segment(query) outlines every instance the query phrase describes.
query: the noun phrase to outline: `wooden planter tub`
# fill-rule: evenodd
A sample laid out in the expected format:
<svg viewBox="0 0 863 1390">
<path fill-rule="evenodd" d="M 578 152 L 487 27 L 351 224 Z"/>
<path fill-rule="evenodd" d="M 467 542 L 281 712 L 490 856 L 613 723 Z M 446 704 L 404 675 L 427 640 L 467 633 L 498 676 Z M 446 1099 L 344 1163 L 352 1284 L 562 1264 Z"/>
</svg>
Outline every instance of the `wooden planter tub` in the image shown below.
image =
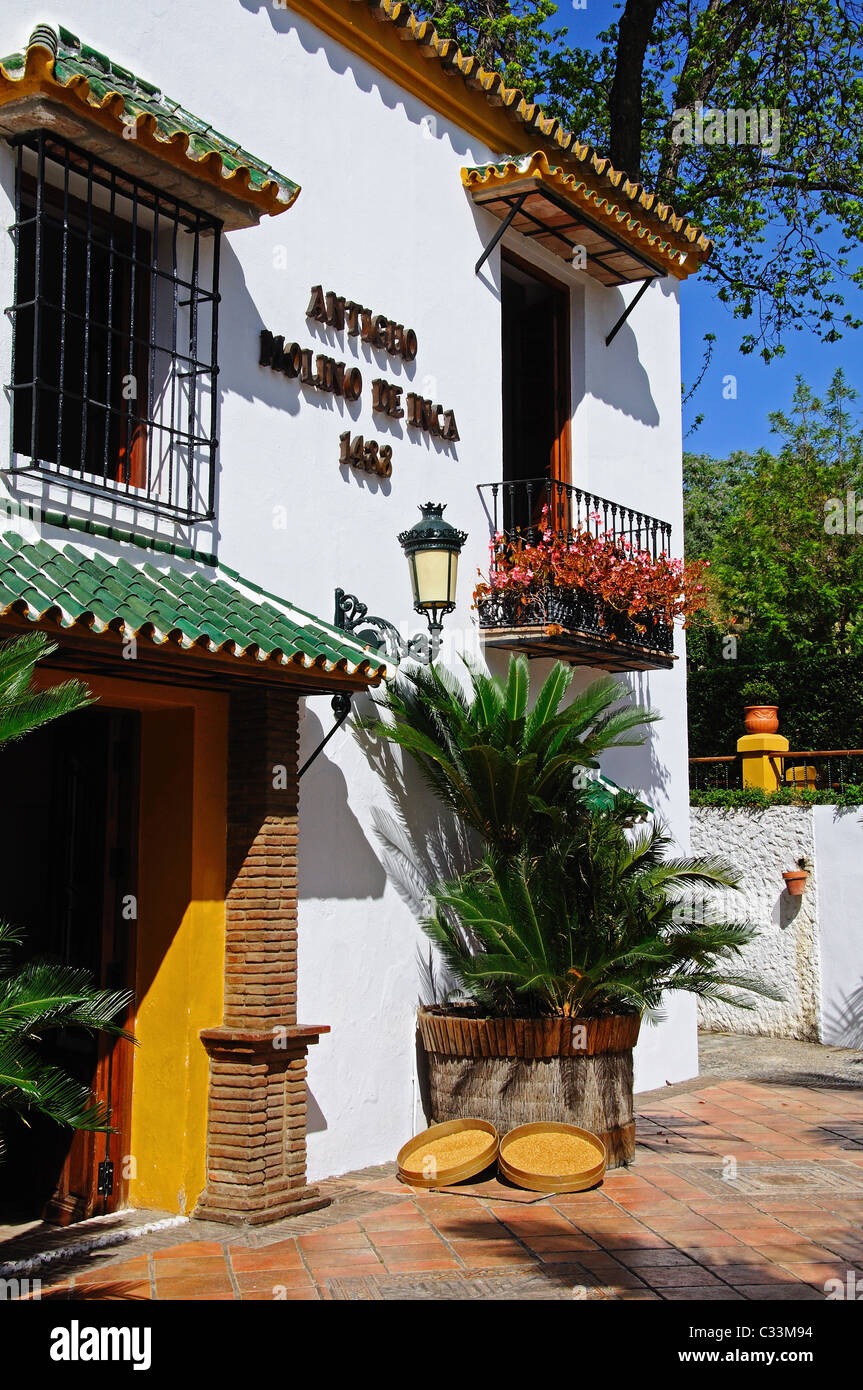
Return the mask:
<svg viewBox="0 0 863 1390">
<path fill-rule="evenodd" d="M 636 1014 L 590 1019 L 482 1019 L 465 1012 L 419 1009 L 418 1031 L 427 1059 L 431 1118 L 436 1123 L 478 1115 L 494 1125 L 502 1136 L 517 1126 L 544 1120 L 572 1124 L 598 1135 L 606 1146 L 609 1168 L 629 1164 L 635 1153 L 632 1050 L 638 1038 L 641 1017 Z"/>
</svg>

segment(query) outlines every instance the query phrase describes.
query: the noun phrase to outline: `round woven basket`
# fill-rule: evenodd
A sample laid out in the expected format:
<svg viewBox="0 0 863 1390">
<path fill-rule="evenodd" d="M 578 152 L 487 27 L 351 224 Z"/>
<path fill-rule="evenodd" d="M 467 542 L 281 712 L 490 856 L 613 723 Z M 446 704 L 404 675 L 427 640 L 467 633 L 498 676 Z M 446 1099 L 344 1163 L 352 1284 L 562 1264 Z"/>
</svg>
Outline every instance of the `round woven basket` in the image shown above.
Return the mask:
<svg viewBox="0 0 863 1390">
<path fill-rule="evenodd" d="M 398 1178 L 408 1185 L 426 1189 L 445 1187 L 461 1182 L 480 1173 L 493 1164 L 497 1158 L 499 1147 L 499 1135 L 495 1126 L 483 1120 L 470 1118 L 450 1121 L 434 1125 L 408 1141 L 398 1153 Z M 407 1170 L 404 1166 L 406 1160 L 413 1154 L 420 1151 L 433 1141 L 464 1131 L 482 1131 L 487 1137 L 488 1141 L 484 1148 L 472 1158 L 461 1163 L 447 1168 L 437 1167 L 433 1176 L 426 1176 L 421 1172 Z"/>
<path fill-rule="evenodd" d="M 498 1165 L 500 1174 L 516 1185 L 529 1190 L 553 1193 L 562 1193 L 586 1190 L 601 1182 L 605 1174 L 607 1158 L 605 1146 L 598 1136 L 576 1126 L 552 1122 L 540 1122 L 520 1126 L 510 1132 L 501 1140 L 498 1158 Z M 588 1142 L 594 1152 L 586 1161 L 586 1166 L 553 1174 L 537 1173 L 523 1167 L 519 1168 L 507 1160 L 507 1149 L 515 1140 L 541 1134 L 566 1134 Z"/>
</svg>

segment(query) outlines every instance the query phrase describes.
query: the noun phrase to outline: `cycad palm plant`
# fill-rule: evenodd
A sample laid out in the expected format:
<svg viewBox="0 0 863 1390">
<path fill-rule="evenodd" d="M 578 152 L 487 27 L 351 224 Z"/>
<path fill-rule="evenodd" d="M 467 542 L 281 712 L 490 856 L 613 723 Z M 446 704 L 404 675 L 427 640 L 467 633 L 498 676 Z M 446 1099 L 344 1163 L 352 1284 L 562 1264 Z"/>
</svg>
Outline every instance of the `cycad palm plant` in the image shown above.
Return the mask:
<svg viewBox="0 0 863 1390">
<path fill-rule="evenodd" d="M 14 949 L 22 939 L 16 930 L 0 921 L 0 1112 L 15 1112 L 26 1120 L 28 1114 L 41 1114 L 62 1125 L 75 1129 L 103 1130 L 109 1127 L 106 1110 L 93 1101 L 90 1090 L 41 1056 L 39 1045 L 46 1033 L 68 1028 L 104 1031 L 117 1036 L 127 1036 L 114 1021 L 131 999 L 130 993 L 96 989 L 86 971 L 48 961 L 13 962 Z M 40 691 L 34 683 L 35 664 L 57 648 L 42 633 L 32 633 L 0 644 L 0 747 L 93 701 L 86 684 L 73 679 Z"/>
<path fill-rule="evenodd" d="M 0 1112 L 16 1112 L 25 1119 L 36 1113 L 71 1129 L 104 1130 L 110 1127 L 107 1109 L 94 1101 L 89 1088 L 45 1060 L 38 1048 L 47 1033 L 70 1028 L 104 1031 L 115 1036 L 129 1037 L 114 1021 L 129 1002 L 129 993 L 95 989 L 87 971 L 36 959 L 21 965 L 14 963 L 14 948 L 22 941 L 19 932 L 0 922 Z"/>
<path fill-rule="evenodd" d="M 736 888 L 740 877 L 719 858 L 666 858 L 672 841 L 657 825 L 635 835 L 626 828 L 633 806 L 621 795 L 615 807 L 579 819 L 537 855 L 524 850 L 509 858 L 487 854 L 478 868 L 432 889 L 436 911 L 422 922 L 467 996 L 493 1015 L 589 1017 L 656 1010 L 664 991 L 683 990 L 751 1008 L 745 991 L 780 998 L 770 987 L 736 969 L 734 962 L 757 932 L 752 923 L 727 921 L 710 900 L 716 889 Z"/>
<path fill-rule="evenodd" d="M 573 676 L 568 667 L 556 662 L 531 706 L 529 668 L 525 657 L 511 657 L 506 681 L 484 673 L 465 659 L 470 681 L 468 692 L 452 674 L 435 666 L 407 668 L 378 700 L 379 707 L 393 718 L 362 721 L 361 727 L 373 736 L 385 738 L 407 750 L 436 796 L 479 834 L 492 853 L 510 856 L 522 850 L 536 850 L 566 824 L 568 814 L 583 804 L 584 790 L 576 771 L 597 768 L 599 755 L 610 748 L 643 743 L 643 726 L 659 717 L 644 707 L 624 702 L 631 695 L 626 684 L 609 677 L 599 679 L 562 706 Z"/>
</svg>

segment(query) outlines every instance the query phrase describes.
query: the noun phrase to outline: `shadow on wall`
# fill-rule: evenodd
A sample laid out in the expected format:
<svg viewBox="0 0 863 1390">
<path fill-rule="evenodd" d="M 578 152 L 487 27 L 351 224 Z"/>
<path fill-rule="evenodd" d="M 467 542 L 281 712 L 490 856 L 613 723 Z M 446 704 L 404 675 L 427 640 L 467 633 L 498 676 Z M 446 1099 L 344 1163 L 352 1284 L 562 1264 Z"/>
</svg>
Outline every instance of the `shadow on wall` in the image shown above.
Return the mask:
<svg viewBox="0 0 863 1390">
<path fill-rule="evenodd" d="M 376 772 L 391 808 L 372 807 L 371 818 L 387 877 L 417 922 L 429 909 L 429 884 L 451 878 L 476 863 L 480 851 L 478 843 L 459 818 L 432 797 L 418 768 L 406 754 L 402 764 L 393 745 L 361 730 L 356 735 L 370 766 Z M 422 1002 L 441 1001 L 456 984 L 430 946 L 426 952 L 418 951 L 417 965 Z M 371 698 L 354 701 L 359 717 L 369 717 L 375 710 Z"/>
<path fill-rule="evenodd" d="M 629 320 L 621 327 L 610 345 L 605 344 L 604 339 L 614 326 L 637 291 L 639 286 L 629 286 L 625 295 L 618 289 L 607 288 L 597 314 L 601 327 L 602 340 L 598 351 L 603 354 L 585 382 L 588 393 L 605 404 L 651 428 L 658 428 L 660 421 L 659 413 L 651 391 L 650 378 L 640 360 L 638 340 Z M 633 316 L 650 313 L 650 300 L 656 289 L 652 288 L 633 312 Z M 660 291 L 666 294 L 673 293 L 660 279 Z"/>
<path fill-rule="evenodd" d="M 786 930 L 794 924 L 803 906 L 803 897 L 791 895 L 787 890 L 783 890 L 778 896 L 778 922 L 780 930 Z M 771 917 L 776 917 L 775 910 Z"/>
<path fill-rule="evenodd" d="M 314 1095 L 307 1085 L 306 1090 L 306 1110 L 307 1114 L 306 1125 L 306 1135 L 326 1131 L 328 1127 L 327 1121 Z"/>
<path fill-rule="evenodd" d="M 368 64 L 348 51 L 335 46 L 325 46 L 326 42 L 311 22 L 302 19 L 272 0 L 240 0 L 241 7 L 254 14 L 265 12 L 274 31 L 279 35 L 294 31 L 306 52 L 311 56 L 322 52 L 331 71 L 342 77 L 350 73 L 358 89 L 368 94 L 376 90 L 382 103 L 391 111 L 401 107 L 412 122 L 427 131 L 430 139 L 437 133 L 437 124 L 444 124 L 444 117 L 438 117 L 417 99 L 396 87 L 394 83 L 380 74 Z M 470 152 L 467 134 L 447 122 L 447 139 L 455 153 L 465 157 Z M 354 134 L 359 139 L 361 126 Z"/>
<path fill-rule="evenodd" d="M 823 1032 L 830 1039 L 831 1045 L 863 1049 L 863 980 L 836 1005 L 827 1010 L 823 1022 Z"/>
<path fill-rule="evenodd" d="M 349 802 L 347 781 L 339 765 L 322 754 L 302 778 L 298 878 L 300 899 L 381 899 L 386 883 L 386 874 Z M 324 739 L 325 732 L 318 717 L 306 708 L 302 723 L 304 757 Z"/>
</svg>

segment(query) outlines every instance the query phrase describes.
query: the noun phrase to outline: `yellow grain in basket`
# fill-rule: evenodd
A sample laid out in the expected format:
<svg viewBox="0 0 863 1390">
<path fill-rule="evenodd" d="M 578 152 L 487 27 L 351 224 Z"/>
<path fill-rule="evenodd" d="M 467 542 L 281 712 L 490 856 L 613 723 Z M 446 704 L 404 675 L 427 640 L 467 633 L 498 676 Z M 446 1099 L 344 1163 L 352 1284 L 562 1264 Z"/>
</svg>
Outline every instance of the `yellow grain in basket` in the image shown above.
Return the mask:
<svg viewBox="0 0 863 1390">
<path fill-rule="evenodd" d="M 488 1149 L 492 1138 L 488 1132 L 480 1130 L 465 1130 L 430 1140 L 405 1158 L 402 1163 L 404 1172 L 417 1173 L 427 1172 L 428 1161 L 433 1160 L 437 1171 L 444 1172 L 472 1160 Z"/>
<path fill-rule="evenodd" d="M 502 1147 L 501 1156 L 513 1168 L 540 1176 L 554 1176 L 589 1169 L 597 1163 L 600 1156 L 595 1144 L 574 1135 L 549 1131 L 524 1136 L 507 1143 Z"/>
</svg>

